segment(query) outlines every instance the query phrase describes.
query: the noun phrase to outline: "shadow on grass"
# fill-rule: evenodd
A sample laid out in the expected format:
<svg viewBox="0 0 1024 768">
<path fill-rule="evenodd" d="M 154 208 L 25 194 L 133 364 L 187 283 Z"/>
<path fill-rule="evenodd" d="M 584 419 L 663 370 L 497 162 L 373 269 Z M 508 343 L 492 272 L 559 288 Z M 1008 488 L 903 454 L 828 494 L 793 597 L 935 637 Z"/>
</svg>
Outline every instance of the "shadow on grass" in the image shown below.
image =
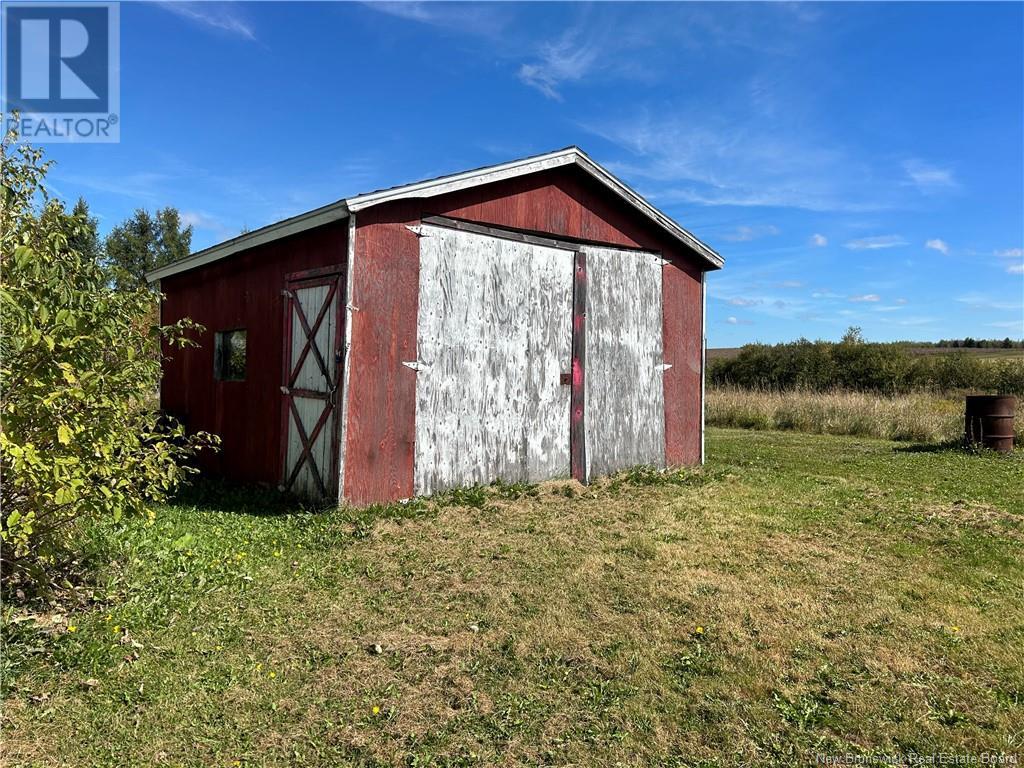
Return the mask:
<svg viewBox="0 0 1024 768">
<path fill-rule="evenodd" d="M 198 511 L 225 512 L 255 516 L 266 516 L 327 511 L 328 507 L 305 501 L 293 495 L 265 486 L 236 483 L 221 479 L 200 477 L 182 488 L 169 500 L 170 504 L 193 508 Z"/>
<path fill-rule="evenodd" d="M 455 491 L 431 500 L 421 499 L 357 507 L 343 506 L 311 502 L 267 486 L 231 482 L 223 479 L 201 477 L 184 487 L 168 502 L 172 505 L 189 508 L 198 512 L 225 513 L 261 518 L 289 515 L 306 515 L 308 524 L 329 526 L 339 522 L 353 526 L 356 538 L 366 533 L 378 519 L 408 519 L 422 517 L 438 506 L 459 502 L 463 496 L 474 491 Z"/>
<path fill-rule="evenodd" d="M 1017 445 L 1011 452 L 1001 452 L 986 448 L 968 444 L 962 440 L 958 439 L 937 443 L 920 443 L 903 446 L 893 449 L 898 453 L 953 453 L 977 456 L 1005 457 L 1009 458 L 1019 456 L 1024 456 L 1024 445 Z"/>
<path fill-rule="evenodd" d="M 951 440 L 938 443 L 915 443 L 894 448 L 894 452 L 899 453 L 949 453 L 953 452 L 962 453 L 971 453 L 975 451 L 966 447 L 961 440 Z"/>
</svg>

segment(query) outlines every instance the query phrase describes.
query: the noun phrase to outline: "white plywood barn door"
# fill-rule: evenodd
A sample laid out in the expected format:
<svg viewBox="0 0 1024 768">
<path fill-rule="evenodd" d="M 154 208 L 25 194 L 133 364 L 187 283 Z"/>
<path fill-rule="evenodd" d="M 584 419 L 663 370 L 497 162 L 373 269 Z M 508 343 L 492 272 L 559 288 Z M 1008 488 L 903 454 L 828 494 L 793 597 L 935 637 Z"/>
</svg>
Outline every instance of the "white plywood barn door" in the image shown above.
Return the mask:
<svg viewBox="0 0 1024 768">
<path fill-rule="evenodd" d="M 418 326 L 417 395 L 415 446 L 415 493 L 429 494 L 452 487 L 502 480 L 532 482 L 569 474 L 569 386 L 562 383 L 560 375 L 570 370 L 574 255 L 571 251 L 441 227 L 423 226 L 420 242 L 420 286 Z"/>
<path fill-rule="evenodd" d="M 662 261 L 657 254 L 584 245 L 587 276 L 586 326 L 585 421 L 587 478 L 604 475 L 633 466 L 645 464 L 664 467 L 665 457 L 662 322 Z"/>
<path fill-rule="evenodd" d="M 320 500 L 335 498 L 337 490 L 336 429 L 339 373 L 337 346 L 339 338 L 339 305 L 342 298 L 339 274 L 289 281 L 286 289 L 287 311 L 285 349 L 284 416 L 286 423 L 283 487 L 303 497 Z"/>
</svg>

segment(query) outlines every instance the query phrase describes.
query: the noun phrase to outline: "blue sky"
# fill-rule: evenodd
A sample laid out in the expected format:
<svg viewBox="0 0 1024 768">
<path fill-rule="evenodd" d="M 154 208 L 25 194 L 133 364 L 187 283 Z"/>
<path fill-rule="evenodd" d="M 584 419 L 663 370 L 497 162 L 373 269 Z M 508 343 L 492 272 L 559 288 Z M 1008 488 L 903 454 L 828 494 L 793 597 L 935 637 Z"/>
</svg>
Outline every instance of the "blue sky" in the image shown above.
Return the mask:
<svg viewBox="0 0 1024 768">
<path fill-rule="evenodd" d="M 105 230 L 139 207 L 177 206 L 195 227 L 194 246 L 200 247 L 354 193 L 577 144 L 726 257 L 726 268 L 709 279 L 708 326 L 710 346 L 839 336 L 852 323 L 877 340 L 1024 336 L 1024 4 L 994 4 L 440 4 L 121 3 L 121 144 L 48 146 L 55 190 L 68 199 L 85 195 Z"/>
</svg>

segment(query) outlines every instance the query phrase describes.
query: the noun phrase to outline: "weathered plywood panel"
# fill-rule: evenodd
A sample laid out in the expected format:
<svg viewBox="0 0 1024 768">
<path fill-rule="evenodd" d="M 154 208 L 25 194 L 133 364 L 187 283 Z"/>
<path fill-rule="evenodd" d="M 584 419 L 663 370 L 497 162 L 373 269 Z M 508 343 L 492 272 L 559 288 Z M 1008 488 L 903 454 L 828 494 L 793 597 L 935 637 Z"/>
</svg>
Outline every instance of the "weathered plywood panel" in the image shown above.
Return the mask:
<svg viewBox="0 0 1024 768">
<path fill-rule="evenodd" d="M 296 291 L 296 296 L 309 323 L 312 324 L 320 311 L 329 289 L 328 285 L 318 285 Z M 299 389 L 320 390 L 323 386 L 323 376 L 314 354 L 308 353 L 292 386 Z M 333 312 L 329 312 L 317 330 L 316 341 L 325 362 L 334 342 L 333 330 L 334 320 Z M 292 319 L 292 338 L 291 347 L 296 357 L 293 361 L 293 366 L 297 361 L 298 353 L 305 345 L 305 331 L 296 317 Z"/>
<path fill-rule="evenodd" d="M 429 494 L 451 487 L 501 480 L 532 482 L 569 474 L 569 388 L 559 380 L 570 364 L 573 252 L 437 227 L 424 227 L 420 245 L 417 400 L 414 485 L 417 494 Z"/>
<path fill-rule="evenodd" d="M 585 246 L 587 278 L 587 310 L 585 396 L 585 412 L 588 478 L 643 464 L 665 466 L 665 451 L 662 328 L 662 259 L 655 254 L 601 247 Z"/>
<path fill-rule="evenodd" d="M 414 494 L 414 451 L 417 374 L 401 362 L 415 359 L 420 241 L 408 227 L 419 224 L 424 216 L 441 215 L 546 235 L 594 241 L 613 247 L 632 247 L 658 252 L 672 263 L 664 268 L 664 361 L 673 365 L 664 374 L 664 387 L 667 457 L 672 464 L 699 461 L 700 278 L 699 261 L 687 248 L 672 240 L 576 168 L 563 168 L 434 198 L 402 200 L 359 211 L 352 264 L 352 319 L 344 497 L 352 503 L 363 504 L 406 498 Z"/>
<path fill-rule="evenodd" d="M 291 491 L 304 498 L 319 499 L 321 494 L 313 469 L 314 463 L 329 493 L 334 484 L 329 474 L 330 468 L 328 464 L 331 454 L 330 438 L 331 428 L 330 424 L 322 428 L 314 441 L 311 456 L 304 461 L 292 484 Z M 307 437 L 313 433 L 324 409 L 324 402 L 318 399 L 295 396 L 293 400 Z M 289 422 L 289 433 L 286 464 L 289 476 L 302 453 L 303 448 L 294 416 Z"/>
</svg>

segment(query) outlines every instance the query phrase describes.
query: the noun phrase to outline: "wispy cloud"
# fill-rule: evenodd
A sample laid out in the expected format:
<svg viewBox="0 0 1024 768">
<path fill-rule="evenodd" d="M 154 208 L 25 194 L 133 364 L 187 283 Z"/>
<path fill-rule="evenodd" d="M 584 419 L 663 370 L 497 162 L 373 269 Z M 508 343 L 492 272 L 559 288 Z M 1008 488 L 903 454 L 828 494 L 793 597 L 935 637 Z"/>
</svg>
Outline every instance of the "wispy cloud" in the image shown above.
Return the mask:
<svg viewBox="0 0 1024 768">
<path fill-rule="evenodd" d="M 969 309 L 978 311 L 985 310 L 1001 310 L 1020 311 L 1024 305 L 1020 302 L 1007 302 L 996 299 L 991 296 L 977 292 L 971 292 L 961 296 L 957 297 L 955 301 L 965 304 Z"/>
<path fill-rule="evenodd" d="M 866 302 L 877 302 L 881 301 L 881 297 L 876 294 L 864 294 L 860 295 L 851 295 L 848 300 L 851 302 L 859 303 Z"/>
<path fill-rule="evenodd" d="M 564 85 L 585 81 L 590 84 L 602 81 L 626 79 L 653 81 L 675 74 L 668 66 L 659 69 L 658 63 L 667 63 L 664 52 L 675 49 L 733 51 L 739 50 L 757 51 L 776 56 L 791 53 L 792 41 L 800 38 L 809 22 L 793 24 L 794 14 L 773 4 L 741 10 L 722 5 L 713 12 L 695 3 L 629 4 L 600 3 L 593 5 L 578 4 L 574 22 L 567 28 L 548 35 L 531 24 L 528 34 L 515 40 L 503 39 L 503 45 L 519 48 L 520 65 L 517 72 L 520 81 L 552 99 L 562 100 Z M 775 103 L 770 78 L 755 78 L 749 89 L 750 97 L 766 108 Z M 772 26 L 774 34 L 764 34 L 766 25 Z"/>
<path fill-rule="evenodd" d="M 519 79 L 524 83 L 535 88 L 549 98 L 557 100 L 563 99 L 559 90 L 563 83 L 579 81 L 593 68 L 598 59 L 601 49 L 596 40 L 585 38 L 578 27 L 567 31 L 555 42 L 542 44 L 536 61 L 522 64 L 518 73 Z"/>
<path fill-rule="evenodd" d="M 901 235 L 883 235 L 863 238 L 852 240 L 845 243 L 845 247 L 852 250 L 871 250 L 895 247 L 907 245 L 907 241 Z"/>
<path fill-rule="evenodd" d="M 738 318 L 734 316 L 728 316 L 725 321 L 727 324 L 734 325 L 753 325 L 752 321 L 745 319 Z"/>
<path fill-rule="evenodd" d="M 1024 274 L 1024 249 L 1020 248 L 1011 248 L 1007 249 L 994 251 L 995 255 L 1001 259 L 1008 259 L 1012 262 L 1007 264 L 1005 270 L 1009 274 Z"/>
<path fill-rule="evenodd" d="M 203 211 L 189 210 L 181 211 L 181 220 L 183 225 L 207 231 L 213 233 L 215 237 L 221 238 L 230 236 L 234 231 L 221 220 L 216 216 Z"/>
<path fill-rule="evenodd" d="M 726 110 L 712 115 L 693 110 L 677 115 L 641 110 L 630 116 L 581 121 L 582 128 L 620 147 L 630 157 L 608 164 L 621 174 L 646 181 L 649 194 L 662 203 L 675 202 L 714 206 L 795 208 L 816 211 L 864 212 L 892 209 L 905 203 L 897 185 L 884 167 L 873 168 L 870 160 L 847 149 L 833 139 L 814 134 L 781 118 L 769 121 L 748 112 L 730 116 Z"/>
<path fill-rule="evenodd" d="M 733 242 L 745 242 L 767 236 L 778 235 L 780 231 L 779 228 L 773 225 L 758 225 L 756 226 L 739 226 L 732 232 L 726 235 L 722 235 L 722 239 Z"/>
<path fill-rule="evenodd" d="M 63 173 L 58 167 L 54 172 L 54 177 L 61 182 L 93 191 L 127 197 L 150 205 L 166 202 L 165 189 L 170 183 L 178 181 L 182 178 L 179 174 L 167 172 L 141 171 L 123 175 L 112 175 L 106 178 L 97 174 L 84 175 Z"/>
<path fill-rule="evenodd" d="M 165 0 L 158 3 L 159 7 L 174 14 L 200 25 L 252 41 L 256 41 L 257 37 L 253 26 L 238 13 L 238 5 L 234 3 L 206 2 L 182 2 Z"/>
<path fill-rule="evenodd" d="M 1024 335 L 1024 321 L 1018 320 L 1014 321 L 998 321 L 987 324 L 992 327 L 1012 329 L 1017 331 Z"/>
<path fill-rule="evenodd" d="M 912 185 L 922 192 L 931 193 L 942 190 L 956 188 L 958 185 L 954 178 L 951 170 L 937 167 L 917 159 L 909 159 L 902 164 L 906 175 L 906 183 Z"/>
<path fill-rule="evenodd" d="M 826 236 L 818 233 L 816 233 L 811 236 L 810 241 L 810 245 L 817 247 L 824 247 L 828 245 L 828 240 Z"/>
<path fill-rule="evenodd" d="M 407 2 L 400 1 L 380 2 L 373 1 L 362 3 L 365 7 L 384 14 L 411 21 L 487 38 L 497 38 L 506 27 L 510 17 L 499 3 L 442 2 L 433 1 L 419 2 L 412 0 Z"/>
<path fill-rule="evenodd" d="M 739 297 L 727 299 L 727 303 L 733 306 L 748 307 L 756 306 L 762 303 L 762 299 L 751 299 Z"/>
<path fill-rule="evenodd" d="M 935 250 L 945 255 L 949 253 L 949 245 L 941 239 L 936 238 L 934 239 L 930 239 L 925 242 L 925 248 Z"/>
<path fill-rule="evenodd" d="M 373 10 L 400 18 L 425 23 L 436 23 L 439 17 L 436 12 L 441 4 L 410 1 L 406 2 L 396 1 L 394 2 L 365 2 L 365 6 Z M 437 8 L 430 8 L 436 4 Z"/>
</svg>

